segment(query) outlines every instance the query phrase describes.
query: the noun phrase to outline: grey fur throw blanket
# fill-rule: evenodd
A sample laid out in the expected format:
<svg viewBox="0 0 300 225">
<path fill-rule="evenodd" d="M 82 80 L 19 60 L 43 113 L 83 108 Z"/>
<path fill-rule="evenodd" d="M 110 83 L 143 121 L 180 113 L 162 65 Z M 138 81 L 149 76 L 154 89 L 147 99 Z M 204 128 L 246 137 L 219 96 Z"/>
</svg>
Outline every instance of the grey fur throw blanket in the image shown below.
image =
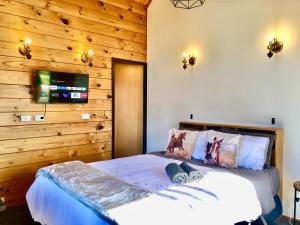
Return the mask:
<svg viewBox="0 0 300 225">
<path fill-rule="evenodd" d="M 37 176 L 44 176 L 52 181 L 62 189 L 88 207 L 95 211 L 95 212 L 117 224 L 114 218 L 109 215 L 109 210 L 123 205 L 143 198 L 149 196 L 150 192 L 122 181 L 119 179 L 109 175 L 91 166 L 79 161 L 74 161 L 53 165 L 48 167 L 42 168 L 38 171 Z"/>
</svg>

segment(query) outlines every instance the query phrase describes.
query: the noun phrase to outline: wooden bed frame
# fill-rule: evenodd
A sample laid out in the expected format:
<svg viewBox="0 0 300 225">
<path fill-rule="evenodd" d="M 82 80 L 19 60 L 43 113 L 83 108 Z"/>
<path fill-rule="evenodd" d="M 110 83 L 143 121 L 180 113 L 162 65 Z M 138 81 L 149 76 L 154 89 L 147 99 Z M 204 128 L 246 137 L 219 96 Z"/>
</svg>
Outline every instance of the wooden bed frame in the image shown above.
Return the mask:
<svg viewBox="0 0 300 225">
<path fill-rule="evenodd" d="M 282 164 L 283 142 L 283 129 L 279 127 L 272 126 L 268 127 L 266 126 L 252 125 L 248 125 L 226 124 L 219 124 L 200 122 L 179 122 L 179 129 L 192 130 L 200 130 L 198 131 L 207 130 L 212 130 L 212 129 L 217 131 L 221 129 L 221 128 L 234 129 L 238 131 L 245 131 L 249 132 L 258 133 L 275 134 L 276 137 L 274 146 L 273 147 L 273 152 L 271 161 L 271 165 L 276 167 L 278 170 L 280 174 L 280 185 L 279 196 L 281 199 L 282 195 L 282 175 L 283 177 L 282 170 Z"/>
</svg>

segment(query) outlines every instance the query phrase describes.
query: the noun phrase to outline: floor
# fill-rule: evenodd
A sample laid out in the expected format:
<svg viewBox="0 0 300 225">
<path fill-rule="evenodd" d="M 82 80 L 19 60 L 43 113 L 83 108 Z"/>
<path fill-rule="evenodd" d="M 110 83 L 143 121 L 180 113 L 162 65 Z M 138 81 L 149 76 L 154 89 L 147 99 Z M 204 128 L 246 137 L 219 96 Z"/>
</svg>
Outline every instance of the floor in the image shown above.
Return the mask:
<svg viewBox="0 0 300 225">
<path fill-rule="evenodd" d="M 29 211 L 26 205 L 21 205 L 23 206 L 19 206 L 11 208 L 10 208 L 2 212 L 0 212 L 0 225 L 33 225 L 37 224 L 33 222 L 30 215 Z"/>
<path fill-rule="evenodd" d="M 39 223 L 34 223 L 31 218 L 30 214 L 26 205 L 21 205 L 23 206 L 19 206 L 11 208 L 10 208 L 3 212 L 0 212 L 0 225 L 39 225 Z M 278 225 L 289 225 L 289 222 L 284 218 L 280 218 L 278 221 Z M 297 223 L 297 225 L 300 225 L 300 223 Z"/>
</svg>

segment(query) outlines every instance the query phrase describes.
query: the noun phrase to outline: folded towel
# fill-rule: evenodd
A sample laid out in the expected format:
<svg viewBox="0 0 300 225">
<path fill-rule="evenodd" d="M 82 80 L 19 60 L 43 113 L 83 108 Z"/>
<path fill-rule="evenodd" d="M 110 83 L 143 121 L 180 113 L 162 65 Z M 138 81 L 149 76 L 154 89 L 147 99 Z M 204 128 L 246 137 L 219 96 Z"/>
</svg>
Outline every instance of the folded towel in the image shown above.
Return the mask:
<svg viewBox="0 0 300 225">
<path fill-rule="evenodd" d="M 173 183 L 180 184 L 186 183 L 188 179 L 188 175 L 178 164 L 174 163 L 170 163 L 170 164 L 166 166 L 165 170 L 167 174 Z"/>
<path fill-rule="evenodd" d="M 188 175 L 188 180 L 189 182 L 193 182 L 201 180 L 203 177 L 200 171 L 199 171 L 192 167 L 188 164 L 184 162 L 183 161 L 180 165 L 180 166 Z"/>
</svg>

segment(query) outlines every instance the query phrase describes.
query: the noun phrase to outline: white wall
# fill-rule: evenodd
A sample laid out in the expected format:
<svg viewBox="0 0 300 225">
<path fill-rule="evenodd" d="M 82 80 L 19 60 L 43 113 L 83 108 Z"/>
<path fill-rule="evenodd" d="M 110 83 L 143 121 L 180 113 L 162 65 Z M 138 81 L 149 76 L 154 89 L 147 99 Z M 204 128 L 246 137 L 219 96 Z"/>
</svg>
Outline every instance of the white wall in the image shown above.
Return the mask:
<svg viewBox="0 0 300 225">
<path fill-rule="evenodd" d="M 300 1 L 296 0 L 281 1 L 277 0 L 207 0 L 204 6 L 191 10 L 175 9 L 168 0 L 154 0 L 148 11 L 148 152 L 163 149 L 166 143 L 168 129 L 178 126 L 178 121 L 187 120 L 192 112 L 196 121 L 239 123 L 269 124 L 272 117 L 276 117 L 279 124 L 285 128 L 284 169 L 284 209 L 286 215 L 293 210 L 291 202 L 293 193 L 292 182 L 300 179 L 300 146 L 298 147 L 300 120 L 300 59 Z M 276 34 L 285 44 L 283 52 L 271 59 L 266 57 L 268 38 L 271 34 Z M 182 69 L 181 57 L 182 51 L 191 50 L 197 58 L 197 65 L 193 68 L 186 71 Z"/>
</svg>

